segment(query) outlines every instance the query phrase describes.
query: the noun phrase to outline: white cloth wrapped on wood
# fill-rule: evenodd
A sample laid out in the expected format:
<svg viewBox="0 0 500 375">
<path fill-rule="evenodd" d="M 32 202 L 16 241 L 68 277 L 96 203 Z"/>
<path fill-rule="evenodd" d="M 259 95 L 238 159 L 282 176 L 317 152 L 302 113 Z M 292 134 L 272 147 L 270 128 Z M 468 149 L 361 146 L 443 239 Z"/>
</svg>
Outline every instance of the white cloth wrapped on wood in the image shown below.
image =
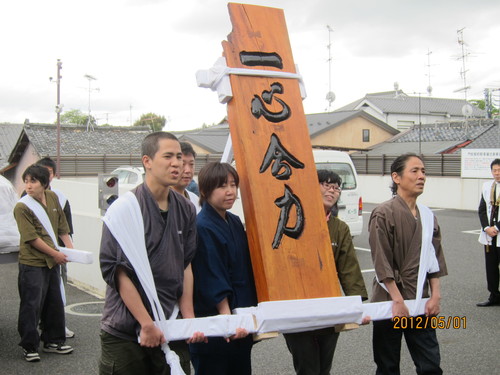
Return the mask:
<svg viewBox="0 0 500 375">
<path fill-rule="evenodd" d="M 158 322 L 157 325 L 160 326 L 165 335 L 167 341 L 171 341 L 184 340 L 193 336 L 194 332 L 203 332 L 206 337 L 228 337 L 235 334 L 237 328 L 244 328 L 250 333 L 257 333 L 253 314 L 239 314 L 237 315 L 221 315 L 190 319 L 179 319 L 163 321 Z"/>
<path fill-rule="evenodd" d="M 67 256 L 67 260 L 71 262 L 73 262 L 85 264 L 92 264 L 93 262 L 93 255 L 91 252 L 87 251 L 74 249 L 70 249 L 65 247 L 59 247 L 59 250 Z"/>
<path fill-rule="evenodd" d="M 384 301 L 380 302 L 366 303 L 362 305 L 363 313 L 363 317 L 369 316 L 372 321 L 384 320 L 393 318 L 392 309 L 393 301 Z M 419 301 L 415 300 L 405 300 L 404 302 L 410 313 L 413 316 L 423 315 L 425 312 L 425 306 L 429 298 L 423 298 Z"/>
</svg>

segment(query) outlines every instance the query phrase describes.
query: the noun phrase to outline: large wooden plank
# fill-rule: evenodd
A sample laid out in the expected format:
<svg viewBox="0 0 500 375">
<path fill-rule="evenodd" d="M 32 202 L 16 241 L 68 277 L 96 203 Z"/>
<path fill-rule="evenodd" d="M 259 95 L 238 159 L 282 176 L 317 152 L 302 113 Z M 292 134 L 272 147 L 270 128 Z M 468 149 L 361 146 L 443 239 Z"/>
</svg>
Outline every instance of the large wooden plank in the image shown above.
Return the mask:
<svg viewBox="0 0 500 375">
<path fill-rule="evenodd" d="M 230 75 L 233 98 L 228 105 L 228 118 L 237 168 L 240 175 L 240 185 L 259 301 L 328 297 L 341 295 L 317 180 L 311 145 L 297 79 Z M 296 73 L 283 11 L 279 9 L 231 3 L 229 9 L 233 29 L 227 40 L 223 42 L 224 53 L 228 67 L 277 71 Z M 283 156 L 283 163 L 278 163 L 277 156 Z"/>
</svg>

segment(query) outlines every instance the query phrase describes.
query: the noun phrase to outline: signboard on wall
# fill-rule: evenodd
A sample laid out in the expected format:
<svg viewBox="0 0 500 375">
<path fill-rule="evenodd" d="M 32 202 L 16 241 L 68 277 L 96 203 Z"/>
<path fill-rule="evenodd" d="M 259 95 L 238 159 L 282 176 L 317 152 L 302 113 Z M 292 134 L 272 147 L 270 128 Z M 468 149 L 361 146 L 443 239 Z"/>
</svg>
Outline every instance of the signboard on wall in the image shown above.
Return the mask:
<svg viewBox="0 0 500 375">
<path fill-rule="evenodd" d="M 488 178 L 486 179 L 492 178 L 490 164 L 495 159 L 500 158 L 500 148 L 495 149 L 462 149 L 461 160 L 461 178 Z"/>
</svg>

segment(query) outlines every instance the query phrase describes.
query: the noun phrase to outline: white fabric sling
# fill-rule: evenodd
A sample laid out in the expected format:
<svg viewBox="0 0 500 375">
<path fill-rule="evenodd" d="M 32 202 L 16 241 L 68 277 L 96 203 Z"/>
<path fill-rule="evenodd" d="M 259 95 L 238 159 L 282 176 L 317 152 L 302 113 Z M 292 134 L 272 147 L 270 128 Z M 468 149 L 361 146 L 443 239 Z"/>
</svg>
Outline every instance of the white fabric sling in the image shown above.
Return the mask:
<svg viewBox="0 0 500 375">
<path fill-rule="evenodd" d="M 434 229 L 434 216 L 431 210 L 427 207 L 421 204 L 417 204 L 420 214 L 422 226 L 422 241 L 418 277 L 417 281 L 416 302 L 412 314 L 414 316 L 419 314 L 416 313 L 420 306 L 422 299 L 424 285 L 428 273 L 434 273 L 440 270 L 434 246 L 433 246 L 432 241 Z"/>
<path fill-rule="evenodd" d="M 50 190 L 56 194 L 58 198 L 61 207 L 63 210 L 67 202 L 67 199 L 61 190 L 53 188 L 50 188 Z"/>
<path fill-rule="evenodd" d="M 152 272 L 147 253 L 145 242 L 144 224 L 140 207 L 136 197 L 133 193 L 127 192 L 111 205 L 103 219 L 104 222 L 117 241 L 133 267 L 144 290 L 151 306 L 154 317 L 155 324 L 162 330 L 162 322 L 166 321 L 166 317 L 159 300 Z M 170 367 L 172 375 L 183 375 L 184 373 L 180 365 L 179 358 L 175 352 L 170 350 L 167 341 L 162 347 L 166 360 Z M 177 305 L 169 319 L 175 319 L 178 312 Z"/>
<path fill-rule="evenodd" d="M 434 216 L 431 210 L 427 207 L 419 203 L 417 204 L 420 214 L 422 229 L 422 233 L 421 250 L 417 283 L 416 300 L 405 300 L 405 304 L 408 308 L 411 316 L 422 315 L 425 311 L 425 305 L 429 298 L 422 298 L 423 292 L 423 287 L 428 273 L 434 273 L 439 271 L 439 266 L 434 247 L 432 243 L 434 223 Z M 374 320 L 378 320 L 392 318 L 392 301 L 381 302 L 368 304 L 363 305 L 364 311 L 363 316 L 369 316 Z M 388 290 L 384 283 L 379 280 L 377 275 L 376 280 L 382 288 L 388 292 Z M 391 317 L 387 317 L 389 313 Z"/>
</svg>

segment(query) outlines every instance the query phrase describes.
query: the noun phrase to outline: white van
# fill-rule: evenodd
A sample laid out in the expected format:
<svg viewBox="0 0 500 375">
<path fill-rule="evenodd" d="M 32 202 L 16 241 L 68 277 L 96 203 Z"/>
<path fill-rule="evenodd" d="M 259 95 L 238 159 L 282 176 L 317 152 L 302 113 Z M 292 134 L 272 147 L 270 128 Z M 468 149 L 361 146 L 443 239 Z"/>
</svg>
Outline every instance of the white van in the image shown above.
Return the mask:
<svg viewBox="0 0 500 375">
<path fill-rule="evenodd" d="M 348 224 L 352 236 L 360 235 L 363 228 L 362 203 L 362 199 L 358 185 L 358 178 L 355 168 L 349 155 L 344 152 L 332 150 L 319 150 L 313 149 L 313 155 L 317 169 L 324 169 L 331 170 L 338 174 L 342 180 L 342 191 L 338 206 L 339 210 L 338 214 L 339 218 Z"/>
<path fill-rule="evenodd" d="M 363 228 L 362 205 L 362 200 L 358 186 L 358 180 L 355 168 L 348 154 L 344 152 L 333 150 L 317 150 L 313 149 L 313 155 L 317 169 L 324 169 L 331 170 L 338 174 L 342 180 L 342 191 L 338 206 L 339 210 L 338 214 L 339 218 L 348 224 L 352 236 L 360 235 Z M 243 223 L 245 221 L 242 206 L 241 199 L 237 199 L 233 207 L 230 211 L 239 216 Z"/>
</svg>

